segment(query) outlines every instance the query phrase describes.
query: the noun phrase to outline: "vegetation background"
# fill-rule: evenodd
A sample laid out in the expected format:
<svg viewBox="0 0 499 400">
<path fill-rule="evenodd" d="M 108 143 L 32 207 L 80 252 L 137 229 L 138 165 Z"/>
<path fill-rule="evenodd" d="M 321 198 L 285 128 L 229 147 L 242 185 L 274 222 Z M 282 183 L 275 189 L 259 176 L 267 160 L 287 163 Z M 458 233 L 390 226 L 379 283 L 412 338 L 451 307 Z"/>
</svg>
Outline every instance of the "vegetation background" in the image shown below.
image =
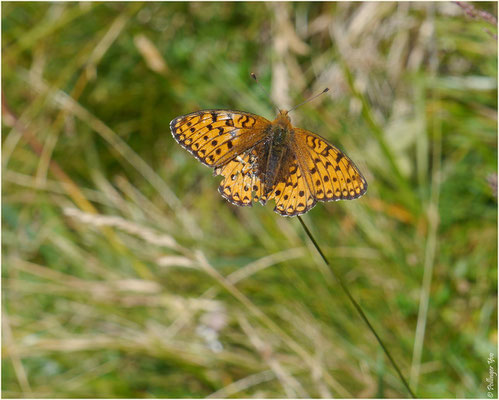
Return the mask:
<svg viewBox="0 0 499 400">
<path fill-rule="evenodd" d="M 304 217 L 336 270 L 341 273 L 420 397 L 487 397 L 490 352 L 497 361 L 497 55 L 496 3 L 206 3 L 2 3 L 2 397 L 407 397 L 407 392 L 368 331 L 305 236 L 296 218 L 283 218 L 272 212 L 273 205 L 238 208 L 227 203 L 217 192 L 218 178 L 172 140 L 168 121 L 179 115 L 206 108 L 238 108 L 273 119 L 275 112 L 268 98 L 248 76 L 254 71 L 280 107 L 289 107 L 329 86 L 332 92 L 292 113 L 293 124 L 319 133 L 346 151 L 370 182 L 367 194 L 357 201 L 319 204 Z"/>
</svg>

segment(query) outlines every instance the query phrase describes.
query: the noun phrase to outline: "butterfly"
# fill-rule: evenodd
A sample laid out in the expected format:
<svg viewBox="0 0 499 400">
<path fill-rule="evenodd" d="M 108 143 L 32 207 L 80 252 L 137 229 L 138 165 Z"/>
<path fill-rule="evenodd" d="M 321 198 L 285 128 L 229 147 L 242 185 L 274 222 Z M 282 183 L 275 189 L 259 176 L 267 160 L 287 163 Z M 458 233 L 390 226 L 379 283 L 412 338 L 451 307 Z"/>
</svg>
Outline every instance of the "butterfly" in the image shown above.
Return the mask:
<svg viewBox="0 0 499 400">
<path fill-rule="evenodd" d="M 270 121 L 263 117 L 247 112 L 215 109 L 198 111 L 172 119 L 170 129 L 175 140 L 205 165 L 214 169 L 214 175 L 220 175 L 224 177 L 218 189 L 222 196 L 234 205 L 249 206 L 258 201 L 264 205 L 271 199 L 275 200 L 274 211 L 283 216 L 294 216 L 306 213 L 319 201 L 332 201 L 358 198 L 367 191 L 367 182 L 352 160 L 337 148 L 318 135 L 307 130 L 293 127 L 287 110 L 280 110 L 275 120 Z"/>
</svg>

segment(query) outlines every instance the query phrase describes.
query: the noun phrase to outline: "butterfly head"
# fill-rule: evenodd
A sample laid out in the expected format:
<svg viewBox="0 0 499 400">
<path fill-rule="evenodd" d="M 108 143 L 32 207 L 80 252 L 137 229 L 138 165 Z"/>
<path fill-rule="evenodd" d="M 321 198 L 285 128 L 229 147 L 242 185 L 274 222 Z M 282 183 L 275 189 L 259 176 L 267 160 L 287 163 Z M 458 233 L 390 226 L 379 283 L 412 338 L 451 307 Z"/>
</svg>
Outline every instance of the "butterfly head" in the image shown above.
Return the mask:
<svg viewBox="0 0 499 400">
<path fill-rule="evenodd" d="M 274 122 L 276 124 L 282 125 L 284 127 L 290 124 L 290 121 L 289 112 L 290 111 L 281 109 L 278 114 Z"/>
</svg>

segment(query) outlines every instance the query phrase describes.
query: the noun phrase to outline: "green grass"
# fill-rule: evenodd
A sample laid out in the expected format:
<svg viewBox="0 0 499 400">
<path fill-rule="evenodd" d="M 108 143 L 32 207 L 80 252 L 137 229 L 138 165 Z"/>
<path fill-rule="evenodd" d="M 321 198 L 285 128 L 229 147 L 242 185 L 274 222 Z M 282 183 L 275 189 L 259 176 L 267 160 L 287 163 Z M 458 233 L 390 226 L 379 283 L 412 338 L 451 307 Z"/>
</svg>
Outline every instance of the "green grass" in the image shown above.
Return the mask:
<svg viewBox="0 0 499 400">
<path fill-rule="evenodd" d="M 330 93 L 292 113 L 293 124 L 320 133 L 354 159 L 370 184 L 367 194 L 357 201 L 319 204 L 304 217 L 336 271 L 341 274 L 419 397 L 487 397 L 488 353 L 497 354 L 497 188 L 497 133 L 497 40 L 484 29 L 498 33 L 485 19 L 471 17 L 453 3 L 2 3 L 3 134 L 2 139 L 2 396 L 8 397 L 407 397 L 407 393 L 377 344 L 306 237 L 296 219 L 283 218 L 272 212 L 273 205 L 238 208 L 227 203 L 217 191 L 219 179 L 175 143 L 168 129 L 171 118 L 203 108 L 236 108 L 274 119 L 272 103 L 248 76 L 254 71 L 280 107 L 290 107 L 329 86 Z M 477 8 L 497 15 L 494 3 L 476 3 Z"/>
</svg>

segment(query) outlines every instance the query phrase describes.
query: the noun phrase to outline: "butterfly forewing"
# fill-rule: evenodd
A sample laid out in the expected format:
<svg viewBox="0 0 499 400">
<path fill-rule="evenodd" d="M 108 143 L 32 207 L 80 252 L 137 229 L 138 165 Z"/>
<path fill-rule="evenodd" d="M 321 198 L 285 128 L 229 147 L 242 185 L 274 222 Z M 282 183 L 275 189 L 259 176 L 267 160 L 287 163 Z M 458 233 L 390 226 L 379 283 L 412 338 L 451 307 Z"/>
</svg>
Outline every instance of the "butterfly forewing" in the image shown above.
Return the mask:
<svg viewBox="0 0 499 400">
<path fill-rule="evenodd" d="M 175 140 L 207 166 L 214 167 L 221 165 L 242 154 L 265 137 L 265 128 L 270 125 L 270 121 L 256 115 L 239 111 L 223 110 L 203 110 L 175 118 L 170 124 L 171 131 Z"/>
<path fill-rule="evenodd" d="M 326 201 L 346 199 L 354 199 L 363 195 L 367 189 L 367 182 L 353 162 L 353 161 L 337 148 L 329 143 L 318 135 L 303 129 L 298 128 L 294 128 L 294 144 L 299 162 L 304 174 L 310 175 L 308 180 L 310 190 L 315 198 L 320 201 Z"/>
</svg>

